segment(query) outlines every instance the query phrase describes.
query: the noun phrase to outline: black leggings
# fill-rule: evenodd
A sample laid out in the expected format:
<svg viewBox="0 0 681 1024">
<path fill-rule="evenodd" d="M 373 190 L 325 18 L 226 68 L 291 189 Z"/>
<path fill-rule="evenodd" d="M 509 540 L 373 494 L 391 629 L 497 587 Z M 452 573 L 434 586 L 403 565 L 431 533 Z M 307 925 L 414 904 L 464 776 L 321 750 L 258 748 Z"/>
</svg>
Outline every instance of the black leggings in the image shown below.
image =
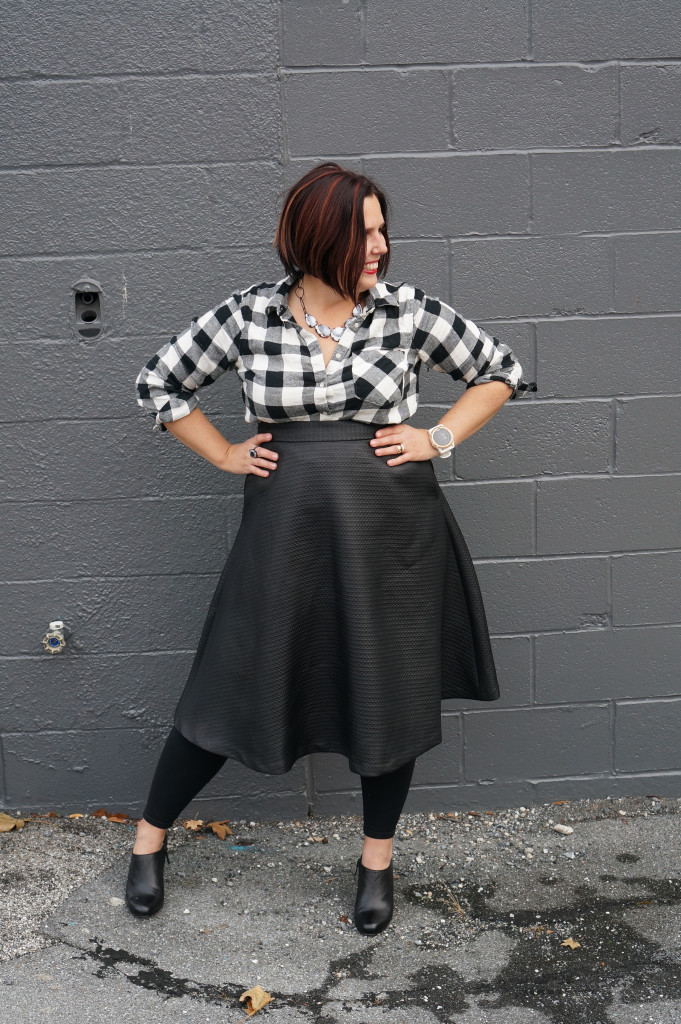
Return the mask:
<svg viewBox="0 0 681 1024">
<path fill-rule="evenodd" d="M 168 829 L 185 807 L 223 766 L 227 758 L 204 749 L 190 742 L 173 726 L 162 750 L 152 781 L 143 817 L 149 823 L 159 828 Z M 392 838 L 409 790 L 415 764 L 414 758 L 394 771 L 377 776 L 360 776 L 363 799 L 364 834 L 371 838 Z"/>
</svg>

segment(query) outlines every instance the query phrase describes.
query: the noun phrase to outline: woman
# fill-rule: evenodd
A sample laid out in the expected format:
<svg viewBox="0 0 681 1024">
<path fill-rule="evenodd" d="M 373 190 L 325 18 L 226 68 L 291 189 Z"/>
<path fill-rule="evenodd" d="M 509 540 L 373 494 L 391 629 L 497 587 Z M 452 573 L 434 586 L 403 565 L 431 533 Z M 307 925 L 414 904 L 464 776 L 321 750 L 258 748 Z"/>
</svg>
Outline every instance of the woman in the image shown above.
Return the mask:
<svg viewBox="0 0 681 1024">
<path fill-rule="evenodd" d="M 314 750 L 342 753 L 362 780 L 364 843 L 356 868 L 355 926 L 365 935 L 385 929 L 393 914 L 392 838 L 407 795 L 417 756 L 442 741 L 440 700 L 455 697 L 495 701 L 499 693 L 483 603 L 469 551 L 438 484 L 432 463 L 478 430 L 517 392 L 531 390 L 512 351 L 452 308 L 411 285 L 381 283 L 390 257 L 385 194 L 368 178 L 327 161 L 310 170 L 286 193 L 274 242 L 287 276 L 233 293 L 154 354 L 136 379 L 137 401 L 155 420 L 154 431 L 169 432 L 220 470 L 245 476 L 242 521 L 211 601 L 194 660 L 157 766 L 131 857 L 125 900 L 132 913 L 148 916 L 161 909 L 168 827 L 230 756 L 265 774 L 287 773 L 297 759 Z M 242 443 L 229 443 L 199 410 L 196 392 L 232 368 L 240 375 L 246 418 L 256 432 Z M 418 375 L 423 363 L 468 384 L 464 394 L 430 429 L 417 429 L 407 422 L 417 409 Z"/>
</svg>

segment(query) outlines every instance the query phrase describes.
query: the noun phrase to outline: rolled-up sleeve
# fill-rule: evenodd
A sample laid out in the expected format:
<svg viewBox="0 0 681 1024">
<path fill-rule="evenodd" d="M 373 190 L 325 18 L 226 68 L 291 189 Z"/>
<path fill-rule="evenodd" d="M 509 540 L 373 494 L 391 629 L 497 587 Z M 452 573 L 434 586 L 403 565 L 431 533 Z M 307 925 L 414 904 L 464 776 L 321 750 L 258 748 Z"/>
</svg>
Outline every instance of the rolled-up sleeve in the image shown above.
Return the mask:
<svg viewBox="0 0 681 1024">
<path fill-rule="evenodd" d="M 522 366 L 510 347 L 487 332 L 442 300 L 427 295 L 419 289 L 415 289 L 414 310 L 414 345 L 422 362 L 432 369 L 447 373 L 455 379 L 466 381 L 466 388 L 495 380 L 503 381 L 512 388 L 511 400 L 519 393 L 537 390 L 536 382 L 524 381 Z"/>
<path fill-rule="evenodd" d="M 165 423 L 175 421 L 189 414 L 198 404 L 197 390 L 212 383 L 226 371 L 234 367 L 240 355 L 238 340 L 244 323 L 241 313 L 241 293 L 238 291 L 209 311 L 193 319 L 187 329 L 164 344 L 148 361 L 137 376 L 135 383 L 137 402 L 144 412 L 153 416 L 155 423 L 153 431 L 166 432 Z"/>
</svg>

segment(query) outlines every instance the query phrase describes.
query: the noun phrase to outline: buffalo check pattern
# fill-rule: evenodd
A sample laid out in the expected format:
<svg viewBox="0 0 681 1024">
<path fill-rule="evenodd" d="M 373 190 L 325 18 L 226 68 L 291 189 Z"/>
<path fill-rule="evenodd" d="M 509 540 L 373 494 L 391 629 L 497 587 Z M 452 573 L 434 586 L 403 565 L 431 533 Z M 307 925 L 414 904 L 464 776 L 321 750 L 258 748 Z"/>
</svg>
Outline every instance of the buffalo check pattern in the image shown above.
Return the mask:
<svg viewBox="0 0 681 1024">
<path fill-rule="evenodd" d="M 165 423 L 181 419 L 198 405 L 198 390 L 214 382 L 225 372 L 234 369 L 240 378 L 246 422 L 293 420 L 328 420 L 351 419 L 380 425 L 408 420 L 417 410 L 419 373 L 423 365 L 473 386 L 498 379 L 510 385 L 512 400 L 520 393 L 537 390 L 536 383 L 523 380 L 521 364 L 508 346 L 466 318 L 452 306 L 407 283 L 377 282 L 363 297 L 362 313 L 347 326 L 327 367 L 316 335 L 298 326 L 288 305 L 288 294 L 298 275 L 292 274 L 275 283 L 261 283 L 236 292 L 210 310 L 192 320 L 188 328 L 165 343 L 142 368 L 135 381 L 137 404 L 154 419 L 153 431 L 166 432 Z"/>
</svg>

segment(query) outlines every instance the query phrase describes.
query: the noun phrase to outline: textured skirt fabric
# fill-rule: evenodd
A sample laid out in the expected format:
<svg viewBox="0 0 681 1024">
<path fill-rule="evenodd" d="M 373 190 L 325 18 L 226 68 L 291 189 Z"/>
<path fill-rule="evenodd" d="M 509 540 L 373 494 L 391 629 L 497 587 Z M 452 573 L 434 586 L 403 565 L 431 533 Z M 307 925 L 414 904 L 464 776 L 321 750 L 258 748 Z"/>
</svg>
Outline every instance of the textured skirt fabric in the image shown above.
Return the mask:
<svg viewBox="0 0 681 1024">
<path fill-rule="evenodd" d="M 191 742 L 268 774 L 286 773 L 301 756 L 318 750 L 346 755 L 351 772 L 370 776 L 392 771 L 442 741 L 440 701 L 455 697 L 491 702 L 500 696 L 480 588 L 468 548 L 436 478 L 432 460 L 390 465 L 369 446 L 377 426 L 350 420 L 259 422 L 257 431 L 273 433 L 266 447 L 279 453 L 278 466 L 268 477 L 246 474 L 241 523 L 214 592 L 190 672 L 175 711 L 174 726 Z"/>
</svg>

